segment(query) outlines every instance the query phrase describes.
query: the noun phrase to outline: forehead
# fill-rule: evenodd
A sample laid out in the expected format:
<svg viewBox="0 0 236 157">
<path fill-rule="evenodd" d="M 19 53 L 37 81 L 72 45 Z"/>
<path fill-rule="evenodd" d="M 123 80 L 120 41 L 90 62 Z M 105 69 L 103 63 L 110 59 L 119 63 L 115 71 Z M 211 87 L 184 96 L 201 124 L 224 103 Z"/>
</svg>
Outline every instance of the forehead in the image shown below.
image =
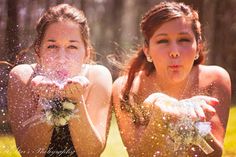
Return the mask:
<svg viewBox="0 0 236 157">
<path fill-rule="evenodd" d="M 79 25 L 73 22 L 67 21 L 63 21 L 61 22 L 57 22 L 50 24 L 46 30 L 44 38 L 47 39 L 64 40 L 77 40 L 81 39 L 81 33 Z"/>
<path fill-rule="evenodd" d="M 191 21 L 187 20 L 184 18 L 178 18 L 174 19 L 162 24 L 159 28 L 157 28 L 154 34 L 154 35 L 161 34 L 177 34 L 181 33 L 185 32 L 183 33 L 188 33 L 192 35 L 194 35 L 192 28 L 192 26 Z"/>
</svg>

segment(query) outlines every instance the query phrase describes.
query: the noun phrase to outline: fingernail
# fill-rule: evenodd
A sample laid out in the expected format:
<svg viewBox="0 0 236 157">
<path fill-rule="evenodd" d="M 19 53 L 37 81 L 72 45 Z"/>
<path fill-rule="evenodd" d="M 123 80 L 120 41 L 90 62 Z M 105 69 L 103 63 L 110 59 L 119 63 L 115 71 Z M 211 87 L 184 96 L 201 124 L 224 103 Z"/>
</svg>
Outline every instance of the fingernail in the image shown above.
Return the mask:
<svg viewBox="0 0 236 157">
<path fill-rule="evenodd" d="M 211 103 L 212 105 L 216 105 L 219 104 L 219 101 L 216 99 L 212 100 Z"/>
<path fill-rule="evenodd" d="M 208 116 L 211 117 L 212 117 L 217 113 L 213 112 L 209 112 Z"/>
<path fill-rule="evenodd" d="M 204 121 L 205 119 L 205 117 L 198 117 L 200 118 L 196 120 Z"/>
</svg>

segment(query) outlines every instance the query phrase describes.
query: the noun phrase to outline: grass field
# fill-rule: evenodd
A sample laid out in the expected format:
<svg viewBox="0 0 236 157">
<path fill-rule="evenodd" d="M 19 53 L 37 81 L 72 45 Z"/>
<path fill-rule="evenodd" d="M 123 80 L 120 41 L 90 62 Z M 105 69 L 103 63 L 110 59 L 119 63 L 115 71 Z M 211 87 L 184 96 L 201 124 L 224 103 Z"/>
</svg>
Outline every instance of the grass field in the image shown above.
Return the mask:
<svg viewBox="0 0 236 157">
<path fill-rule="evenodd" d="M 101 156 L 102 157 L 128 157 L 128 155 L 123 144 L 121 140 L 116 122 L 114 117 L 113 116 L 109 134 L 106 148 Z M 236 107 L 232 107 L 230 111 L 230 114 L 226 136 L 224 144 L 224 152 L 223 157 L 236 157 L 236 111 Z M 21 157 L 16 149 L 14 138 L 11 136 L 0 136 L 0 157 Z"/>
<path fill-rule="evenodd" d="M 229 119 L 227 127 L 226 135 L 224 143 L 224 150 L 223 157 L 236 157 L 236 150 L 235 152 L 236 148 L 236 107 L 233 107 L 232 109 L 231 107 Z"/>
</svg>

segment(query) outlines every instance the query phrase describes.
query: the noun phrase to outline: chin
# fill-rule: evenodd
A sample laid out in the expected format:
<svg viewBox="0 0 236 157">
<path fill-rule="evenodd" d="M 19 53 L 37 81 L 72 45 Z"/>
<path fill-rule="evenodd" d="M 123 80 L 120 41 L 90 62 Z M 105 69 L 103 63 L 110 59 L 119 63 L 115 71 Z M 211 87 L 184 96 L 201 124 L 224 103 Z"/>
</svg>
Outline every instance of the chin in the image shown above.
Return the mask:
<svg viewBox="0 0 236 157">
<path fill-rule="evenodd" d="M 185 80 L 185 77 L 182 75 L 175 75 L 173 76 L 172 77 L 171 75 L 170 80 L 173 84 L 178 83 L 179 83 Z"/>
</svg>

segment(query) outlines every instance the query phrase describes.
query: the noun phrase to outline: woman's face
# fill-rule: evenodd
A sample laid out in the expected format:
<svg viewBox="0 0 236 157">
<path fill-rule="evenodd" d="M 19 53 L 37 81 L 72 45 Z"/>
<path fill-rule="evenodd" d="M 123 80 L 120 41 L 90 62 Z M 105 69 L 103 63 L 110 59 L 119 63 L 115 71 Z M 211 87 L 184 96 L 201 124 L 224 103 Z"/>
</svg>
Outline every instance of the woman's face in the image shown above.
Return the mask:
<svg viewBox="0 0 236 157">
<path fill-rule="evenodd" d="M 79 25 L 70 21 L 61 21 L 63 22 L 58 22 L 50 24 L 47 29 L 41 45 L 40 47 L 39 62 L 42 68 L 43 72 L 47 74 L 50 78 L 55 79 L 63 79 L 68 77 L 72 77 L 79 74 L 82 65 L 85 59 L 86 55 L 86 51 L 84 43 L 81 36 L 80 29 Z"/>
<path fill-rule="evenodd" d="M 196 40 L 194 34 L 192 30 L 191 23 L 183 18 L 178 18 L 173 20 L 172 20 L 163 24 L 156 30 L 152 36 L 149 41 L 149 47 L 145 47 L 144 50 L 145 53 L 150 55 L 153 61 L 158 77 L 163 79 L 167 81 L 171 81 L 173 83 L 179 82 L 185 80 L 190 71 L 193 65 L 194 59 L 197 54 L 197 45 Z"/>
</svg>

